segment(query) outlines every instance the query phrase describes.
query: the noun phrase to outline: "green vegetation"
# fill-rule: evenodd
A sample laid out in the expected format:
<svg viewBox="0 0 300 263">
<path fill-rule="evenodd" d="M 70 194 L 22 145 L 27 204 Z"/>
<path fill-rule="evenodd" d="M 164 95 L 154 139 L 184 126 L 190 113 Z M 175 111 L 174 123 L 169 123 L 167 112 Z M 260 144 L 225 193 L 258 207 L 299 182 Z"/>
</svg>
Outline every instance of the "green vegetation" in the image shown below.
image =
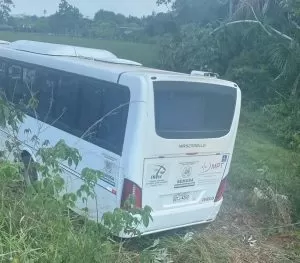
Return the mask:
<svg viewBox="0 0 300 263">
<path fill-rule="evenodd" d="M 54 200 L 48 191 L 33 191 L 32 187 L 24 188 L 20 181 L 20 166 L 1 159 L 0 172 L 0 262 L 155 262 L 221 262 L 300 262 L 300 236 L 299 232 L 300 206 L 299 190 L 300 186 L 300 78 L 299 74 L 300 48 L 300 0 L 224 0 L 220 1 L 202 0 L 157 0 L 158 4 L 168 4 L 172 10 L 166 14 L 156 14 L 142 19 L 123 16 L 100 10 L 92 20 L 84 19 L 77 8 L 62 0 L 56 14 L 40 18 L 34 17 L 14 18 L 8 17 L 11 0 L 1 2 L 5 3 L 1 19 L 18 31 L 28 31 L 41 33 L 9 32 L 0 32 L 0 39 L 9 40 L 26 39 L 107 49 L 121 57 L 142 62 L 146 65 L 186 72 L 196 69 L 217 71 L 223 77 L 238 83 L 242 90 L 243 98 L 242 116 L 229 179 L 229 186 L 222 209 L 217 221 L 203 231 L 197 227 L 181 231 L 176 231 L 129 241 L 115 240 L 110 236 L 122 227 L 134 232 L 129 226 L 133 219 L 126 212 L 119 210 L 107 215 L 105 228 L 70 213 L 66 208 L 66 203 L 72 203 L 75 195 L 67 195 L 61 200 Z M 97 171 L 86 170 L 86 186 L 81 189 L 93 197 L 93 184 Z M 140 29 L 125 36 L 119 29 L 123 26 Z M 144 216 L 148 224 L 150 210 L 136 211 Z M 50 185 L 62 186 L 58 176 Z M 68 151 L 66 156 L 55 155 L 57 159 L 70 157 L 72 152 Z M 157 44 L 143 44 L 157 41 Z M 3 119 L 0 115 L 0 121 L 3 126 Z M 43 167 L 48 167 L 47 161 Z"/>
<path fill-rule="evenodd" d="M 223 77 L 236 82 L 241 87 L 243 94 L 243 105 L 250 111 L 254 111 L 265 117 L 264 128 L 286 147 L 296 150 L 300 150 L 300 93 L 299 89 L 300 81 L 299 69 L 300 61 L 300 33 L 299 0 L 284 1 L 278 0 L 267 0 L 259 1 L 255 0 L 201 1 L 191 0 L 187 1 L 177 0 L 173 6 L 174 15 L 180 25 L 178 33 L 165 38 L 162 44 L 161 57 L 162 66 L 169 69 L 189 72 L 193 69 L 211 70 L 220 73 Z M 205 11 L 211 15 L 197 16 Z M 214 18 L 217 13 L 222 21 Z M 205 9 L 200 9 L 206 2 Z M 203 17 L 206 17 L 206 21 L 202 21 Z"/>
<path fill-rule="evenodd" d="M 158 66 L 159 57 L 158 54 L 159 49 L 158 45 L 154 44 L 135 43 L 131 42 L 111 40 L 107 40 L 93 39 L 83 38 L 64 36 L 55 36 L 43 34 L 33 33 L 17 32 L 0 32 L 0 39 L 8 41 L 23 40 L 29 40 L 46 42 L 55 43 L 75 45 L 92 48 L 105 49 L 110 51 L 114 53 L 119 57 L 136 61 L 142 63 L 147 66 Z"/>
<path fill-rule="evenodd" d="M 299 196 L 297 193 L 300 186 L 300 179 L 299 175 L 300 169 L 300 154 L 286 149 L 277 144 L 276 143 L 270 134 L 261 132 L 250 124 L 248 117 L 246 120 L 242 120 L 240 131 L 238 135 L 230 177 L 230 183 L 234 190 L 238 190 L 236 193 L 238 197 L 247 197 L 253 195 L 253 188 L 258 187 L 265 190 L 268 186 L 278 193 L 288 196 L 289 200 L 292 201 L 294 210 L 298 214 L 294 214 L 296 221 L 299 216 L 299 208 L 300 201 Z"/>
<path fill-rule="evenodd" d="M 193 235 L 168 235 L 152 236 L 130 241 L 118 242 L 111 239 L 105 230 L 95 223 L 89 222 L 68 212 L 63 204 L 50 198 L 42 192 L 34 194 L 30 191 L 25 191 L 16 180 L 18 173 L 14 166 L 2 162 L 0 171 L 1 175 L 0 218 L 0 262 L 71 262 L 91 262 L 180 262 L 184 261 L 189 262 L 245 262 L 237 260 L 250 260 L 261 262 L 297 262 L 300 258 L 296 251 L 296 245 L 283 243 L 278 246 L 272 239 L 274 232 L 273 228 L 275 212 L 266 203 L 264 207 L 250 205 L 249 196 L 253 195 L 253 186 L 263 187 L 264 182 L 272 182 L 272 187 L 277 190 L 294 198 L 300 198 L 289 189 L 298 189 L 300 181 L 296 177 L 299 166 L 299 155 L 274 144 L 271 140 L 263 135 L 259 135 L 242 123 L 230 175 L 230 190 L 227 194 L 223 210 L 217 221 L 206 230 L 198 233 L 198 227 L 189 230 Z M 252 253 L 251 243 L 243 242 L 244 237 L 249 233 L 258 241 L 256 245 L 260 252 Z M 290 229 L 284 227 L 285 218 L 278 218 L 277 225 L 283 227 L 275 230 L 275 234 Z M 260 227 L 266 227 L 267 233 L 263 238 Z M 296 240 L 295 235 L 289 234 L 292 238 Z M 261 169 L 267 170 L 263 174 Z"/>
</svg>

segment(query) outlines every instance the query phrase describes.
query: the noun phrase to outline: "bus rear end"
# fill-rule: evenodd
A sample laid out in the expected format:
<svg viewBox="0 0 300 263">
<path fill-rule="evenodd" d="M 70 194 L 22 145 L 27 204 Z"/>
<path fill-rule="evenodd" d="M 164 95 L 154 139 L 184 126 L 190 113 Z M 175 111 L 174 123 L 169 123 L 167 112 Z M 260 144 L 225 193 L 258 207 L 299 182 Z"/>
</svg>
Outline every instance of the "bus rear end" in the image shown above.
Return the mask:
<svg viewBox="0 0 300 263">
<path fill-rule="evenodd" d="M 237 131 L 241 104 L 241 94 L 239 88 L 234 83 L 206 78 L 201 81 L 193 78 L 184 80 L 159 80 L 153 81 L 153 92 L 148 100 L 154 102 L 149 104 L 149 127 L 147 137 L 148 144 L 144 161 L 144 168 L 141 205 L 149 205 L 153 210 L 153 223 L 144 231 L 150 233 L 187 226 L 210 222 L 216 218 L 223 200 L 223 195 L 226 185 L 226 181 L 230 166 Z"/>
<path fill-rule="evenodd" d="M 199 224 L 212 222 L 216 218 L 221 206 L 226 185 L 226 181 L 230 166 L 238 126 L 241 103 L 241 93 L 236 84 L 218 79 L 189 77 L 184 78 L 168 77 L 157 78 L 149 80 L 150 91 L 147 101 L 147 125 L 145 132 L 143 159 L 143 172 L 142 179 L 135 182 L 125 180 L 123 198 L 132 193 L 136 196 L 136 203 L 138 207 L 150 206 L 153 210 L 153 220 L 147 228 L 142 230 L 143 234 L 147 234 Z"/>
</svg>

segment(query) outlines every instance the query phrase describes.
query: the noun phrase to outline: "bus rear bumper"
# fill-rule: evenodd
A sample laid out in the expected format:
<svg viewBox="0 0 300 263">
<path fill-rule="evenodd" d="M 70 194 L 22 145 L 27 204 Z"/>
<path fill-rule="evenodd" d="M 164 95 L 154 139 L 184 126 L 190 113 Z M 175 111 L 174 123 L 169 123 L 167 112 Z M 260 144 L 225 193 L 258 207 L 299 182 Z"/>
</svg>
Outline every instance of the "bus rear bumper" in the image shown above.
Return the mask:
<svg viewBox="0 0 300 263">
<path fill-rule="evenodd" d="M 223 199 L 218 202 L 214 203 L 203 204 L 195 206 L 189 207 L 183 207 L 179 209 L 165 210 L 152 213 L 153 220 L 147 228 L 138 228 L 142 235 L 147 235 L 165 231 L 177 229 L 191 226 L 205 224 L 213 222 L 216 218 L 218 214 L 222 204 Z M 131 236 L 121 234 L 120 237 L 123 238 L 130 238 Z"/>
</svg>

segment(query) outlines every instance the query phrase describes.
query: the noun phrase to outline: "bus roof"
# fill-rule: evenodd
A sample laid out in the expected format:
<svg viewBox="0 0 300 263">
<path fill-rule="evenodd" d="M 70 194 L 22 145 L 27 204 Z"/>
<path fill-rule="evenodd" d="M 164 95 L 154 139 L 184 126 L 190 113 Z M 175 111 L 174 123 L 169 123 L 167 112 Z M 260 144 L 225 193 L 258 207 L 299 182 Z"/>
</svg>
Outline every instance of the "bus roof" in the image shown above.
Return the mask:
<svg viewBox="0 0 300 263">
<path fill-rule="evenodd" d="M 194 78 L 209 78 L 202 76 L 192 76 L 188 74 L 168 71 L 145 67 L 140 63 L 133 61 L 119 58 L 114 54 L 105 50 L 95 49 L 73 46 L 23 40 L 19 40 L 5 45 L 0 45 L 0 57 L 4 57 L 33 64 L 35 64 L 60 70 L 77 74 L 84 75 L 95 78 L 99 78 L 108 81 L 117 82 L 120 75 L 125 72 L 128 73 L 138 73 L 152 77 L 158 75 L 172 75 L 189 77 Z"/>
</svg>

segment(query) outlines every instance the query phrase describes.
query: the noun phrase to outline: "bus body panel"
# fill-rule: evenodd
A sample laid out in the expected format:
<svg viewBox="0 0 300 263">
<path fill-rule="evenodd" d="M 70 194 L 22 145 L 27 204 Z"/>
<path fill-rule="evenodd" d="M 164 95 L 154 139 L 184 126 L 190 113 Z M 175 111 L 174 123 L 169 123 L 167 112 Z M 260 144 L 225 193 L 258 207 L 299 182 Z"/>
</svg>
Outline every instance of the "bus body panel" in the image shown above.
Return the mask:
<svg viewBox="0 0 300 263">
<path fill-rule="evenodd" d="M 131 96 L 130 105 L 125 136 L 122 157 L 121 157 L 122 177 L 135 182 L 138 186 L 142 187 L 143 161 L 145 149 L 145 143 L 147 140 L 146 132 L 147 134 L 147 124 L 148 120 L 147 107 L 148 92 L 147 83 L 145 78 L 140 76 L 130 75 L 125 73 L 120 76 L 119 83 L 126 86 L 130 87 Z"/>
<path fill-rule="evenodd" d="M 30 150 L 34 159 L 38 162 L 42 161 L 36 155 L 36 151 L 40 146 L 31 140 L 32 135 L 37 135 L 41 144 L 48 139 L 49 143 L 49 147 L 54 147 L 60 140 L 64 140 L 67 145 L 78 150 L 82 158 L 77 167 L 75 165 L 69 166 L 67 162 L 59 164 L 63 171 L 62 176 L 65 182 L 65 190 L 60 194 L 69 193 L 76 193 L 84 182 L 81 177 L 81 173 L 83 169 L 88 168 L 103 172 L 103 178 L 99 180 L 95 190 L 97 197 L 97 202 L 89 197 L 87 204 L 85 203 L 79 198 L 76 203 L 77 210 L 87 207 L 91 217 L 95 219 L 97 212 L 100 219 L 105 211 L 111 211 L 111 208 L 117 206 L 117 194 L 122 192 L 118 191 L 119 187 L 119 168 L 120 158 L 119 156 L 70 134 L 47 124 L 37 120 L 31 117 L 27 116 L 20 127 L 18 137 L 22 144 L 22 150 Z M 31 129 L 31 133 L 29 135 L 24 131 L 29 128 Z"/>
<path fill-rule="evenodd" d="M 200 204 L 195 206 L 184 206 L 180 209 L 161 210 L 152 214 L 153 220 L 149 224 L 148 228 L 142 227 L 139 228 L 143 235 L 153 234 L 159 232 L 188 227 L 203 224 L 207 224 L 213 222 L 216 218 L 218 214 L 222 204 L 223 200 L 211 204 L 211 203 L 204 204 Z M 123 238 L 129 238 L 130 236 L 126 235 L 122 235 Z"/>
</svg>

